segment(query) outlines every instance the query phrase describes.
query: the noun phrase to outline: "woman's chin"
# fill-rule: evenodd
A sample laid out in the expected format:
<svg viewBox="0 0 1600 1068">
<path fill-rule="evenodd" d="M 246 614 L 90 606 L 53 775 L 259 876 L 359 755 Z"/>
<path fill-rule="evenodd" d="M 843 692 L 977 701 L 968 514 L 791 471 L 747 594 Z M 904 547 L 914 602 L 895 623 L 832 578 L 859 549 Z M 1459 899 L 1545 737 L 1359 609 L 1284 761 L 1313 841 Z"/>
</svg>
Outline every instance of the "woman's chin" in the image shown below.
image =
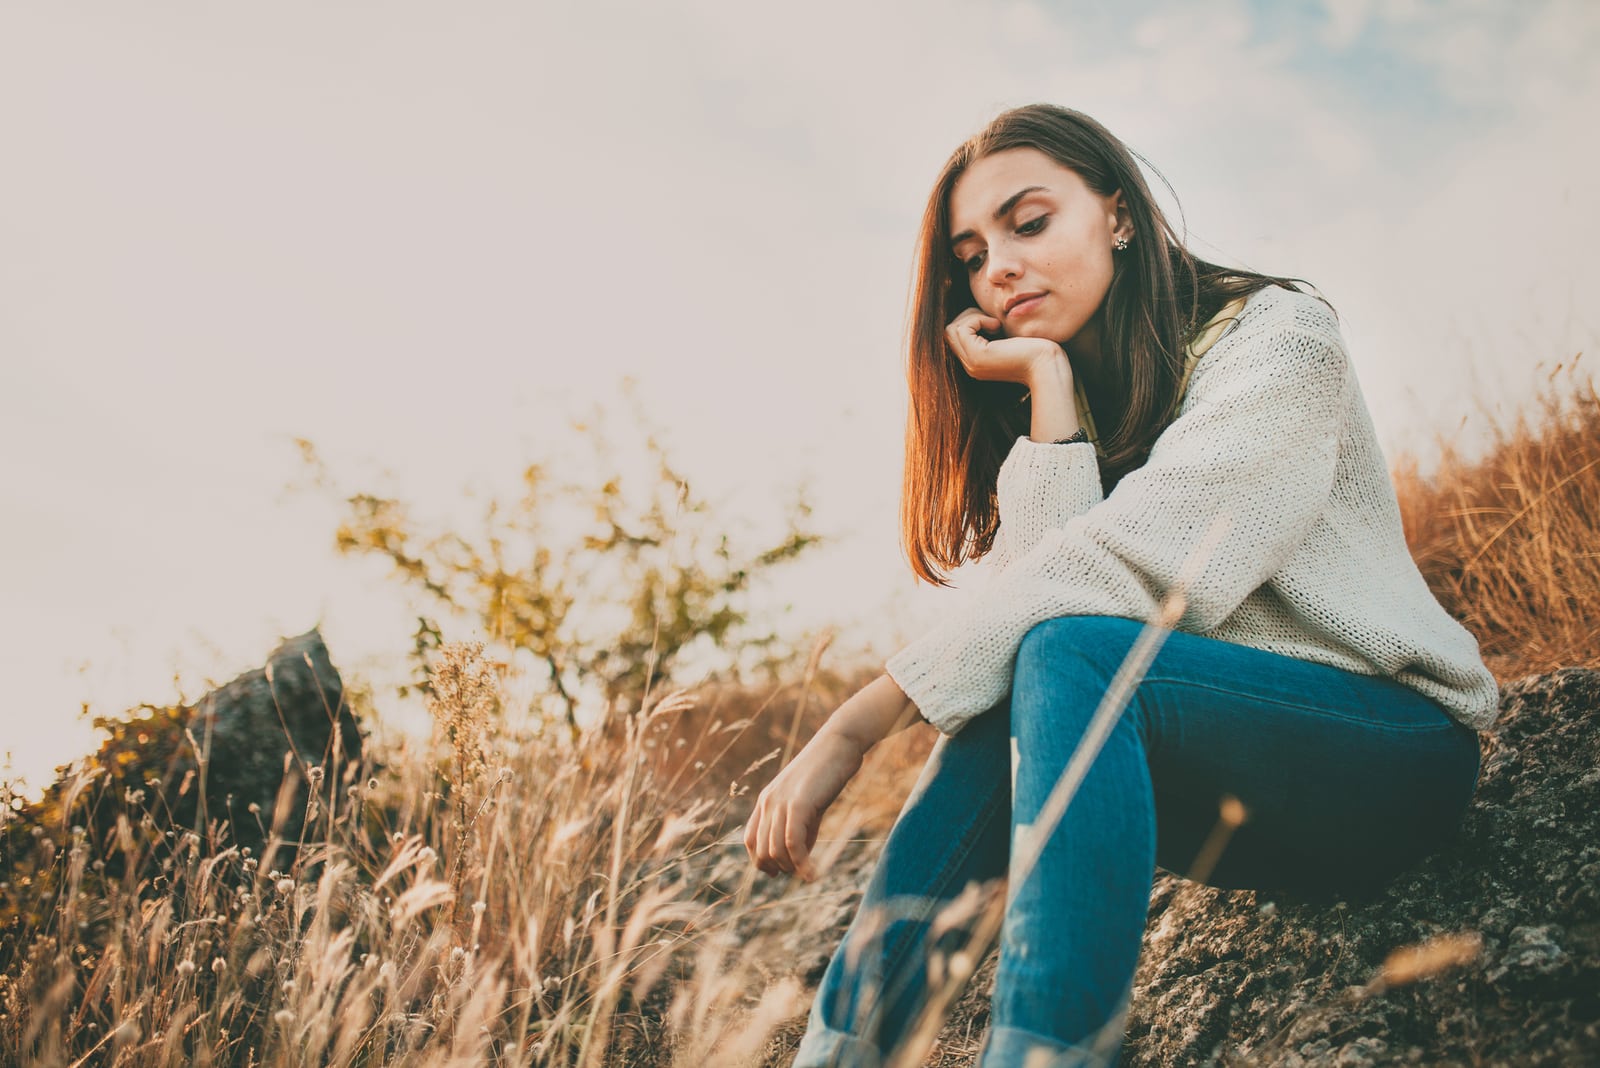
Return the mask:
<svg viewBox="0 0 1600 1068">
<path fill-rule="evenodd" d="M 1007 331 L 1007 336 L 1018 338 L 1044 338 L 1052 340 L 1058 340 L 1056 331 L 1047 324 L 1038 324 L 1029 322 L 1021 324 Z"/>
<path fill-rule="evenodd" d="M 1082 323 L 1062 322 L 1063 321 L 1049 322 L 1041 320 L 1037 322 L 1029 322 L 1021 324 L 1013 336 L 1039 338 L 1051 340 L 1065 349 L 1068 343 L 1082 328 Z"/>
</svg>

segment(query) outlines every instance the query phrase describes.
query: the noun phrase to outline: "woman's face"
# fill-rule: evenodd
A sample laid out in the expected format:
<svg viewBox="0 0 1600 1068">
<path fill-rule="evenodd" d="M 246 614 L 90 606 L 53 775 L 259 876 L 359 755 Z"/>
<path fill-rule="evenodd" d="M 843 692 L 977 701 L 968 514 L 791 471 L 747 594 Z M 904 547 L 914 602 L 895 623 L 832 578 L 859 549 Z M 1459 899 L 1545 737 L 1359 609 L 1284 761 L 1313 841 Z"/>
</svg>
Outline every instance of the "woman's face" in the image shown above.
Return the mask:
<svg viewBox="0 0 1600 1068">
<path fill-rule="evenodd" d="M 1001 321 L 1004 335 L 1048 338 L 1064 345 L 1075 338 L 1095 344 L 1097 339 L 1079 336 L 1087 324 L 1097 334 L 1096 316 L 1112 281 L 1114 240 L 1132 234 L 1120 191 L 1104 197 L 1092 191 L 1077 174 L 1034 148 L 1013 148 L 991 154 L 972 162 L 957 179 L 950 196 L 951 249 L 957 261 L 952 269 L 964 276 L 979 309 Z"/>
</svg>

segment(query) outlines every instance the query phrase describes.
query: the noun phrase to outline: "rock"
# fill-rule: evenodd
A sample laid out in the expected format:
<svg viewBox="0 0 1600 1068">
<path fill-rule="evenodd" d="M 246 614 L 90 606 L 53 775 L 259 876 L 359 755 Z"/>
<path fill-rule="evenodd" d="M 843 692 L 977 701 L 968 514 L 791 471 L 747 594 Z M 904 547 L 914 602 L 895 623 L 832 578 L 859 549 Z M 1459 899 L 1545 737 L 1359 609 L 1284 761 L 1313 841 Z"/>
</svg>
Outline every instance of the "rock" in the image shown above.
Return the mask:
<svg viewBox="0 0 1600 1068">
<path fill-rule="evenodd" d="M 138 837 L 159 843 L 174 832 L 224 830 L 225 841 L 259 851 L 281 806 L 280 837 L 293 844 L 304 826 L 311 777 L 321 776 L 323 796 L 357 765 L 364 738 L 344 698 L 342 682 L 317 629 L 281 642 L 263 667 L 243 674 L 203 696 L 194 706 L 143 706 L 123 718 L 100 720 L 108 736 L 90 760 L 87 791 L 65 776 L 47 790 L 34 820 L 47 826 L 76 822 L 92 827 L 98 840 L 109 844 L 117 839 L 117 819 L 143 823 Z M 112 873 L 120 871 L 120 854 L 111 850 L 106 860 Z M 72 816 L 54 815 L 66 806 L 74 809 Z"/>
<path fill-rule="evenodd" d="M 349 777 L 359 773 L 364 738 L 344 699 L 342 682 L 316 629 L 281 643 L 263 668 L 248 672 L 211 692 L 193 706 L 140 706 L 121 716 L 96 720 L 106 736 L 97 751 L 80 764 L 65 768 L 36 802 L 14 807 L 0 827 L 0 986 L 16 964 L 7 955 L 28 943 L 23 935 L 53 922 L 57 894 L 67 890 L 57 856 L 86 839 L 97 859 L 72 889 L 92 899 L 106 897 L 109 886 L 131 878 L 139 893 L 174 894 L 189 883 L 168 876 L 179 851 L 215 852 L 232 845 L 251 849 L 264 868 L 289 867 L 308 814 L 311 781 L 321 778 L 318 803 L 309 809 L 326 820 L 331 804 L 342 801 Z M 267 858 L 261 849 L 281 798 L 283 848 Z M 325 823 L 308 832 L 314 841 Z"/>
<path fill-rule="evenodd" d="M 1503 694 L 1501 717 L 1482 737 L 1484 758 L 1478 789 L 1456 839 L 1366 900 L 1336 906 L 1263 899 L 1251 891 L 1220 891 L 1162 874 L 1154 889 L 1145 949 L 1138 968 L 1123 1055 L 1125 1065 L 1337 1065 L 1600 1064 L 1600 775 L 1600 671 L 1569 669 L 1511 684 Z M 1468 960 L 1401 986 L 1373 982 L 1391 951 L 1454 934 L 1482 939 Z M 1235 970 L 1218 970 L 1223 945 Z M 1203 1027 L 1193 1018 L 1196 1006 L 1208 1006 Z M 1167 933 L 1157 947 L 1148 936 L 1157 929 Z"/>
<path fill-rule="evenodd" d="M 189 728 L 206 760 L 205 796 L 210 816 L 231 818 L 235 842 L 260 845 L 263 829 L 270 830 L 275 817 L 281 821 L 280 836 L 292 840 L 299 835 L 307 803 L 307 779 L 319 775 L 327 782 L 337 781 L 360 756 L 364 738 L 344 698 L 342 681 L 316 628 L 279 644 L 263 668 L 249 671 L 205 695 L 196 705 Z M 289 785 L 280 801 L 279 790 L 286 781 Z M 252 803 L 259 807 L 259 815 L 250 813 Z"/>
<path fill-rule="evenodd" d="M 1547 924 L 1536 927 L 1519 927 L 1512 930 L 1509 939 L 1510 945 L 1501 957 L 1499 963 L 1488 971 L 1485 976 L 1492 984 L 1509 974 L 1518 973 L 1525 975 L 1548 975 L 1558 972 L 1570 959 L 1556 942 L 1557 925 Z"/>
</svg>

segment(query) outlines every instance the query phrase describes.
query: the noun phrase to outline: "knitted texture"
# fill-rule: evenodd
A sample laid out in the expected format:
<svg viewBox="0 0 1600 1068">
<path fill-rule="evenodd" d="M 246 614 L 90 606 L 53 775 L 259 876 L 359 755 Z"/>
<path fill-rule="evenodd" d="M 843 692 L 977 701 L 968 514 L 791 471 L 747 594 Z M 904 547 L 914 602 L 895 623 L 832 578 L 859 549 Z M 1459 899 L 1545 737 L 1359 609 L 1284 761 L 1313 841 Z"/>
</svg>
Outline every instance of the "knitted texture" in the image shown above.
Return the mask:
<svg viewBox="0 0 1600 1068">
<path fill-rule="evenodd" d="M 1169 593 L 1182 595 L 1181 630 L 1365 674 L 1385 674 L 1437 701 L 1458 721 L 1479 730 L 1494 722 L 1499 687 L 1480 658 L 1477 642 L 1432 596 L 1407 548 L 1392 482 L 1333 312 L 1313 296 L 1273 286 L 1251 293 L 1235 323 L 1199 361 L 1176 416 L 1155 442 L 1147 461 L 1103 497 L 1094 447 L 1016 441 L 999 473 L 996 487 L 999 524 L 991 560 L 998 571 L 962 612 L 889 658 L 885 668 L 931 723 L 948 736 L 1009 692 L 1014 658 L 1026 631 L 1041 621 L 1069 615 L 1104 615 L 1154 621 Z"/>
</svg>

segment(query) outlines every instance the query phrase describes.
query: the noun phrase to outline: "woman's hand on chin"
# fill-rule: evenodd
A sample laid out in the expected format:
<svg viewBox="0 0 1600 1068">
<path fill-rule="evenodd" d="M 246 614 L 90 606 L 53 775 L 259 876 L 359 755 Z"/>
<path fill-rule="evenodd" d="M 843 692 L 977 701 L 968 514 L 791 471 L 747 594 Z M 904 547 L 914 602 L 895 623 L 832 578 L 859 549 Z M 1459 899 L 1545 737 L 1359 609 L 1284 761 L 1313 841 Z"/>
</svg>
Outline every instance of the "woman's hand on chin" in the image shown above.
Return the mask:
<svg viewBox="0 0 1600 1068">
<path fill-rule="evenodd" d="M 1047 338 L 1021 337 L 1005 337 L 993 340 L 984 337 L 980 331 L 996 333 L 1002 329 L 1001 319 L 983 314 L 978 308 L 969 308 L 957 316 L 945 330 L 946 338 L 960 359 L 968 375 L 977 380 L 1011 382 L 1032 387 L 1043 373 L 1050 372 L 1053 379 L 1064 370 L 1070 375 L 1070 364 L 1061 345 Z"/>
</svg>

